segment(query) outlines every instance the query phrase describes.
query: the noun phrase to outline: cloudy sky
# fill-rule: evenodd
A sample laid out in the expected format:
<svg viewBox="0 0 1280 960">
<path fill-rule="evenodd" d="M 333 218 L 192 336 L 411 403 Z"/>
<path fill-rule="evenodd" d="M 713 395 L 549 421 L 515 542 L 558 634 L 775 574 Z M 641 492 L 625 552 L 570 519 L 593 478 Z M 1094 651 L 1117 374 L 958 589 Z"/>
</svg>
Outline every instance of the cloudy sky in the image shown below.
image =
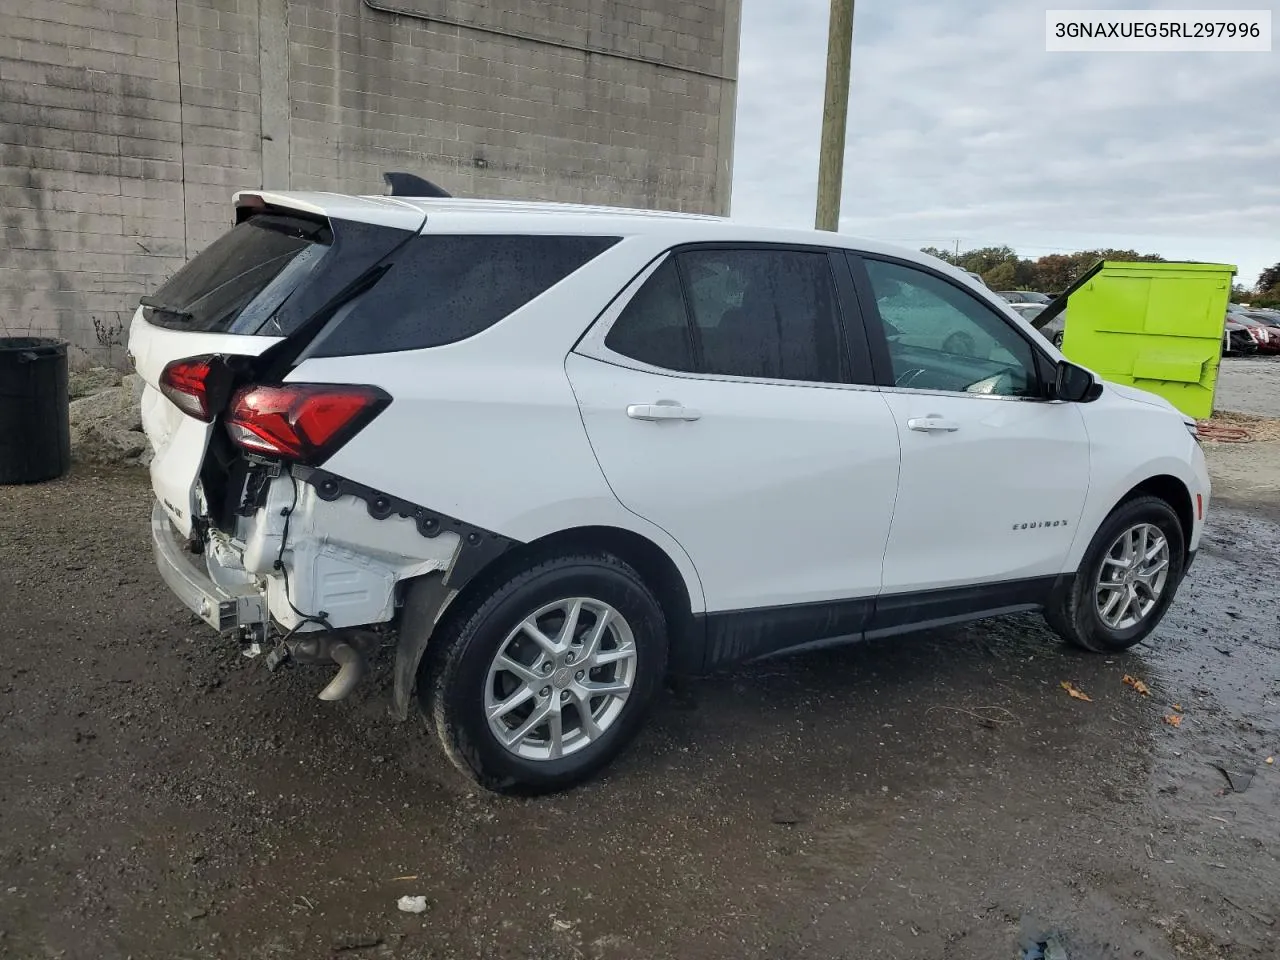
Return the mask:
<svg viewBox="0 0 1280 960">
<path fill-rule="evenodd" d="M 1280 26 L 1278 0 L 1198 0 L 1050 2 L 1031 0 L 856 0 L 850 109 L 841 230 L 909 246 L 971 247 L 1007 243 L 1025 257 L 1100 247 L 1132 248 L 1169 257 L 1235 263 L 1245 284 L 1280 257 L 1280 44 L 1269 53 L 1046 53 L 1046 9 L 1269 9 Z M 734 216 L 797 225 L 813 224 L 829 0 L 744 0 L 733 198 Z"/>
</svg>

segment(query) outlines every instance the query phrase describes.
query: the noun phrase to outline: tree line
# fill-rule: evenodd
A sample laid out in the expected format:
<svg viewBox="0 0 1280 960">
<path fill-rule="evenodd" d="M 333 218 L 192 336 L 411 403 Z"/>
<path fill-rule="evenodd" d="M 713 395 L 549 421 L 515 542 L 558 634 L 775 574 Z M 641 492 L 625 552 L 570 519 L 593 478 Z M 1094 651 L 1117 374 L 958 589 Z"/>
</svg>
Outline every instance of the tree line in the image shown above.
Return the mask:
<svg viewBox="0 0 1280 960">
<path fill-rule="evenodd" d="M 1162 256 L 1155 254 L 1143 254 L 1133 250 L 1101 249 L 1046 255 L 1034 260 L 1022 258 L 1009 246 L 989 246 L 955 253 L 934 247 L 924 247 L 921 251 L 964 269 L 981 275 L 987 286 L 994 290 L 1031 290 L 1053 295 L 1062 292 L 1099 260 L 1124 261 L 1166 262 Z M 1280 262 L 1262 272 L 1256 287 L 1233 286 L 1231 300 L 1258 306 L 1280 306 Z"/>
<path fill-rule="evenodd" d="M 1280 263 L 1276 263 L 1262 272 L 1256 285 L 1250 290 L 1238 285 L 1233 287 L 1231 298 L 1233 302 L 1248 303 L 1253 306 L 1266 307 L 1280 307 Z"/>
<path fill-rule="evenodd" d="M 989 288 L 996 290 L 1031 290 L 1051 294 L 1060 293 L 1099 260 L 1164 262 L 1164 258 L 1155 254 L 1141 254 L 1133 250 L 1100 249 L 1063 254 L 1050 254 L 1034 260 L 1021 258 L 1010 246 L 990 246 L 962 252 L 958 255 L 935 247 L 924 247 L 922 251 L 959 267 L 980 274 Z"/>
</svg>

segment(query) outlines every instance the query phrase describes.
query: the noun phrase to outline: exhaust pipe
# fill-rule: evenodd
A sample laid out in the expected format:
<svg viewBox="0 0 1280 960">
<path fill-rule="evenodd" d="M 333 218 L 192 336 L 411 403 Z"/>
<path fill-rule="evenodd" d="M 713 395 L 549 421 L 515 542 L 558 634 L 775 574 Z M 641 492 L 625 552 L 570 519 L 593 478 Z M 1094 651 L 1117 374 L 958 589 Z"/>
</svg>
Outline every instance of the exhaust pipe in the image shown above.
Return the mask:
<svg viewBox="0 0 1280 960">
<path fill-rule="evenodd" d="M 338 673 L 320 692 L 318 696 L 321 701 L 339 701 L 345 699 L 363 679 L 368 671 L 368 664 L 363 654 L 354 647 L 345 642 L 336 642 L 329 650 L 330 658 L 340 666 Z"/>
</svg>

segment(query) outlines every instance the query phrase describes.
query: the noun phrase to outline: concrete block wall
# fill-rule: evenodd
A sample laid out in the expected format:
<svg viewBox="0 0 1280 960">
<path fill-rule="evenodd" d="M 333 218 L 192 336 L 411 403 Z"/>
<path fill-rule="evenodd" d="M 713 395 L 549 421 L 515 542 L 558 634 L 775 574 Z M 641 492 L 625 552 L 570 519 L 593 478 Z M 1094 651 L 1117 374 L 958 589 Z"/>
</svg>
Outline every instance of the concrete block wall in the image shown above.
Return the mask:
<svg viewBox="0 0 1280 960">
<path fill-rule="evenodd" d="M 228 227 L 232 192 L 258 187 L 383 193 L 383 170 L 419 171 L 456 195 L 533 198 L 725 213 L 729 202 L 739 0 L 43 0 L 0 0 L 0 335 L 60 335 L 74 343 L 73 362 L 125 364 L 123 340 L 136 301 Z"/>
</svg>

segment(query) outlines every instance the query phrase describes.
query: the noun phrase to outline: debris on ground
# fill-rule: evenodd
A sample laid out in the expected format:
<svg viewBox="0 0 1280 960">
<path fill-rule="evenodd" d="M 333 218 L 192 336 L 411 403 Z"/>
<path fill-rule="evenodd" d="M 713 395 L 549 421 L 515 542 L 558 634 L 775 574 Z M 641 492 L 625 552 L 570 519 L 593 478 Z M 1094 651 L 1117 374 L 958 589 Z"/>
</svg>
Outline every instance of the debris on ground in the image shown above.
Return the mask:
<svg viewBox="0 0 1280 960">
<path fill-rule="evenodd" d="M 1232 792 L 1241 793 L 1248 789 L 1255 774 L 1256 770 L 1233 770 L 1221 765 L 1216 765 L 1216 769 L 1223 774 Z"/>
<path fill-rule="evenodd" d="M 1068 681 L 1064 680 L 1060 685 L 1072 698 L 1088 702 L 1092 702 L 1092 698 Z"/>
<path fill-rule="evenodd" d="M 1274 756 L 1269 756 L 1265 759 L 1265 763 L 1269 765 L 1274 765 Z"/>
<path fill-rule="evenodd" d="M 1244 912 L 1260 922 L 1267 926 L 1273 926 L 1276 922 L 1275 918 L 1270 915 L 1258 912 L 1235 901 L 1225 895 L 1221 898 L 1228 904 Z"/>
<path fill-rule="evenodd" d="M 427 909 L 427 898 L 424 896 L 402 896 L 397 903 L 398 909 L 403 912 L 417 914 L 423 914 Z"/>
<path fill-rule="evenodd" d="M 806 818 L 802 812 L 791 806 L 783 804 L 778 804 L 774 808 L 771 820 L 774 824 L 785 825 L 796 825 L 802 823 Z"/>
<path fill-rule="evenodd" d="M 1172 710 L 1177 713 L 1182 713 L 1183 709 L 1180 703 L 1173 703 L 1171 706 Z"/>
<path fill-rule="evenodd" d="M 1197 422 L 1197 431 L 1201 441 L 1234 443 L 1276 440 L 1280 439 L 1280 419 L 1260 415 L 1223 411 L 1214 411 L 1211 420 L 1202 420 Z"/>
<path fill-rule="evenodd" d="M 1168 725 L 1176 728 L 1180 727 L 1183 719 L 1182 715 L 1176 714 L 1170 714 L 1163 717 L 1163 722 Z"/>
<path fill-rule="evenodd" d="M 1022 960 L 1069 960 L 1068 954 L 1057 937 L 1051 936 L 1044 940 L 1035 942 L 1023 949 Z"/>
<path fill-rule="evenodd" d="M 111 389 L 120 385 L 123 377 L 119 371 L 106 367 L 92 367 L 85 370 L 68 372 L 68 389 L 69 399 L 73 401 Z"/>
<path fill-rule="evenodd" d="M 1131 687 L 1144 696 L 1150 696 L 1150 689 L 1144 681 L 1127 674 L 1122 677 L 1122 683 Z"/>
<path fill-rule="evenodd" d="M 335 939 L 331 945 L 331 950 L 336 953 L 371 948 L 379 946 L 383 943 L 383 937 L 373 934 L 345 934 Z"/>
<path fill-rule="evenodd" d="M 118 372 L 102 368 L 94 368 L 78 376 L 80 380 L 72 379 L 68 414 L 73 458 L 83 462 L 147 466 L 151 457 L 150 444 L 142 431 L 141 400 L 146 384 L 136 373 L 121 377 Z"/>
<path fill-rule="evenodd" d="M 936 710 L 951 711 L 971 717 L 987 728 L 994 729 L 1006 724 L 1019 724 L 1020 722 L 1011 710 L 998 706 L 980 706 L 970 709 L 948 705 L 935 705 L 926 710 L 926 716 Z"/>
</svg>

